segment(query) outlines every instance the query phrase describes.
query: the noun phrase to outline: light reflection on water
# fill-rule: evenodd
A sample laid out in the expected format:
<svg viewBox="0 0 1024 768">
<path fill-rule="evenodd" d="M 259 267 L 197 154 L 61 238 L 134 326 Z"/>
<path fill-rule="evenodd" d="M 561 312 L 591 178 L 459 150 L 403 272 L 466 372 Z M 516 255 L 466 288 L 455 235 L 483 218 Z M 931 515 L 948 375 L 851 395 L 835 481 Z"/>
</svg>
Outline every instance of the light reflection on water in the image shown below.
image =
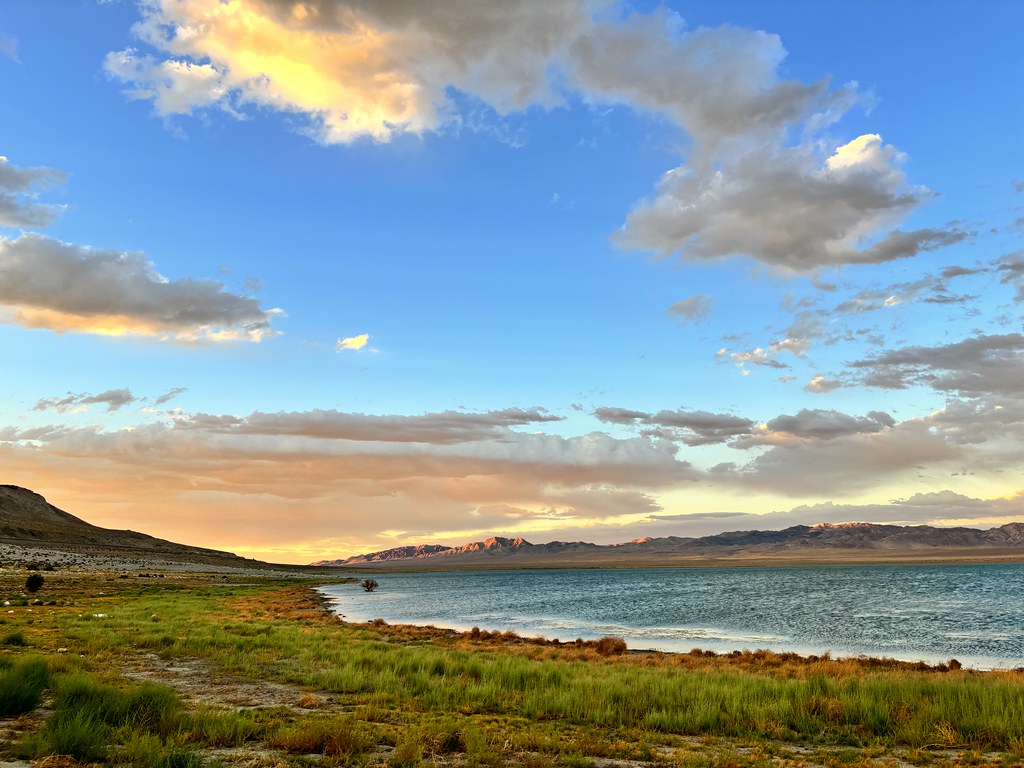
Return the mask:
<svg viewBox="0 0 1024 768">
<path fill-rule="evenodd" d="M 566 640 L 622 636 L 631 648 L 684 652 L 696 647 L 717 651 L 763 648 L 809 654 L 868 655 L 937 662 L 954 658 L 973 668 L 1024 666 L 1024 564 L 988 565 L 787 567 L 759 568 L 570 570 L 378 574 L 379 591 L 367 594 L 355 584 L 323 586 L 339 614 L 354 622 L 382 618 L 390 623 L 427 624 L 465 630 L 472 627 Z"/>
</svg>

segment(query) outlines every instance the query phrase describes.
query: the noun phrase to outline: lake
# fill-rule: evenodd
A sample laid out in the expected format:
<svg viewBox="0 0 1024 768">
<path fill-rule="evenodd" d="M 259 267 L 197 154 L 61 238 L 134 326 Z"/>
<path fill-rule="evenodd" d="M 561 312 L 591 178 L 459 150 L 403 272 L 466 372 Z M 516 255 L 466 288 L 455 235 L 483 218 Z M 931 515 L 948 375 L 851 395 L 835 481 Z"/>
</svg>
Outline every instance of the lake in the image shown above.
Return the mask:
<svg viewBox="0 0 1024 768">
<path fill-rule="evenodd" d="M 321 587 L 337 613 L 353 623 L 382 618 L 389 623 L 426 624 L 463 630 L 477 627 L 561 640 L 594 639 L 611 634 L 625 639 L 630 648 L 682 652 L 697 648 L 716 651 L 767 649 L 812 654 L 884 656 L 935 663 L 955 658 L 965 665 L 979 669 L 1024 666 L 1024 564 L 975 564 L 967 565 L 898 565 L 814 567 L 672 568 L 590 570 L 550 570 L 376 574 L 380 589 L 370 594 L 353 584 Z"/>
</svg>

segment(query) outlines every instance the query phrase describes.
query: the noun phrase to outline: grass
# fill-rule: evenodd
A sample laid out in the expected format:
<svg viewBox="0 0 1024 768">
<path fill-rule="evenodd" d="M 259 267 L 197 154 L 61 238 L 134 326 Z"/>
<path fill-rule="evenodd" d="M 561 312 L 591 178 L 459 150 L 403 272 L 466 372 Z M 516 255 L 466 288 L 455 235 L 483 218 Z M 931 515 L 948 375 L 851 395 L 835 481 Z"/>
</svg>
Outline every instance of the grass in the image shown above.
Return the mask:
<svg viewBox="0 0 1024 768">
<path fill-rule="evenodd" d="M 30 712 L 40 705 L 44 690 L 49 686 L 50 680 L 49 667 L 45 660 L 32 657 L 23 657 L 14 662 L 0 657 L 0 717 L 24 714 Z"/>
<path fill-rule="evenodd" d="M 425 766 L 457 756 L 460 765 L 586 766 L 599 757 L 683 765 L 766 765 L 779 758 L 765 752 L 765 745 L 800 743 L 822 751 L 818 764 L 838 766 L 897 751 L 928 764 L 937 749 L 958 749 L 965 765 L 982 753 L 1000 753 L 1002 766 L 1020 765 L 1024 746 L 1024 672 L 977 673 L 949 664 L 940 669 L 880 660 L 801 659 L 793 655 L 751 651 L 737 654 L 637 655 L 625 653 L 617 638 L 570 644 L 523 639 L 509 633 L 458 633 L 435 629 L 343 624 L 326 615 L 306 588 L 292 583 L 219 584 L 210 579 L 70 580 L 58 573 L 47 578 L 59 604 L 6 615 L 10 635 L 19 634 L 25 644 L 7 644 L 0 658 L 0 713 L 21 714 L 35 710 L 52 679 L 53 711 L 44 725 L 28 734 L 19 750 L 24 756 L 71 755 L 82 761 L 125 763 L 147 767 L 198 764 L 197 750 L 256 746 L 284 753 L 292 763 L 313 759 L 333 765 Z M 198 659 L 218 673 L 294 686 L 295 700 L 247 709 L 210 705 L 185 707 L 173 689 L 151 684 L 130 684 L 113 671 L 141 652 L 167 659 Z M 694 740 L 728 745 L 695 749 Z"/>
<path fill-rule="evenodd" d="M 20 631 L 15 631 L 4 634 L 0 639 L 0 645 L 7 646 L 24 646 L 27 644 L 24 633 Z"/>
<path fill-rule="evenodd" d="M 311 754 L 320 754 L 330 756 L 352 756 L 362 754 L 377 743 L 377 737 L 373 729 L 349 715 L 337 715 L 328 717 L 308 719 L 280 728 L 268 740 L 269 745 L 292 753 Z"/>
</svg>

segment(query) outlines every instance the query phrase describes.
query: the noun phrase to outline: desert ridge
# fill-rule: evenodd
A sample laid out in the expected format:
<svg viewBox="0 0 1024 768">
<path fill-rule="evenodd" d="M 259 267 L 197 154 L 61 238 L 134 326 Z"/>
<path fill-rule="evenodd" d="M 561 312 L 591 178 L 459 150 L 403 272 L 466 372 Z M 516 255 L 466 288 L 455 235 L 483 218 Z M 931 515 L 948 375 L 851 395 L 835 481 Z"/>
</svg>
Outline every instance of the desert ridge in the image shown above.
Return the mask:
<svg viewBox="0 0 1024 768">
<path fill-rule="evenodd" d="M 963 527 L 905 526 L 864 523 L 824 523 L 813 526 L 799 525 L 776 531 L 736 531 L 698 538 L 675 537 L 642 538 L 620 544 L 602 545 L 586 542 L 554 541 L 536 545 L 522 538 L 496 537 L 459 546 L 429 545 L 403 546 L 341 559 L 318 561 L 312 565 L 331 567 L 375 567 L 434 570 L 469 568 L 647 567 L 658 566 L 807 564 L 838 563 L 927 563 L 931 562 L 1024 561 L 1024 523 L 1015 522 L 985 530 Z"/>
</svg>

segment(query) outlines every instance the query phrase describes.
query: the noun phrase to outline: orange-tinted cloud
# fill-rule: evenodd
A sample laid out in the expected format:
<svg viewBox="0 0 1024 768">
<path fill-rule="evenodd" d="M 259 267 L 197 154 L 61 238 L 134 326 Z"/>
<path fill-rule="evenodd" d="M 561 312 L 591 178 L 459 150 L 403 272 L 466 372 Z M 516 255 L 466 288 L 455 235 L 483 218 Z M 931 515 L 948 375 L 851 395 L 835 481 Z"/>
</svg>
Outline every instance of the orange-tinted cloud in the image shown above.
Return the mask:
<svg viewBox="0 0 1024 768">
<path fill-rule="evenodd" d="M 28 232 L 14 239 L 0 238 L 0 321 L 32 328 L 115 336 L 138 335 L 181 341 L 219 341 L 243 339 L 254 342 L 271 333 L 270 321 L 280 310 L 261 310 L 256 299 L 231 293 L 220 282 L 187 278 L 171 280 L 160 274 L 142 254 L 86 248 Z"/>
</svg>

